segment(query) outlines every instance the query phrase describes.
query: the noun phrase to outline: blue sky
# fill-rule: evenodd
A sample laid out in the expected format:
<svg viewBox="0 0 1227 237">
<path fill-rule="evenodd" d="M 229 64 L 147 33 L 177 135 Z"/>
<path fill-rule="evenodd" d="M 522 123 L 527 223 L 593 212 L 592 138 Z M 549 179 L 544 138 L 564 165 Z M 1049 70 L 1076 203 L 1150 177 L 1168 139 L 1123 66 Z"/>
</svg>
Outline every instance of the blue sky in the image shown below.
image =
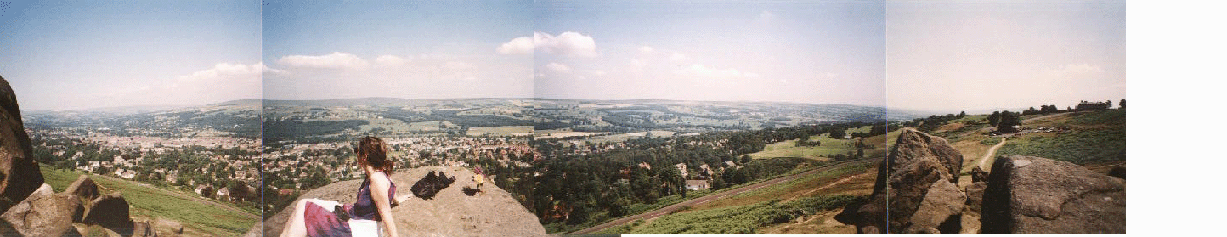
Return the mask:
<svg viewBox="0 0 1227 237">
<path fill-rule="evenodd" d="M 1064 107 L 1081 100 L 1124 99 L 1124 3 L 1120 1 L 971 1 L 597 1 L 462 1 L 458 2 L 310 1 L 179 1 L 39 2 L 10 3 L 0 14 L 0 73 L 13 84 L 24 109 L 75 109 L 136 105 L 205 104 L 238 99 L 321 99 L 383 97 L 422 99 L 463 98 L 657 99 L 736 101 L 769 101 L 887 105 L 902 109 L 941 110 L 1013 108 L 1052 104 Z"/>
<path fill-rule="evenodd" d="M 1112 100 L 1114 104 L 1125 97 L 1125 2 L 1120 1 L 891 1 L 887 3 L 888 27 L 888 99 L 890 108 L 948 111 L 1038 107 L 1047 104 L 1054 104 L 1061 108 L 1075 105 L 1081 100 L 1100 101 Z"/>
<path fill-rule="evenodd" d="M 52 109 L 56 110 L 138 105 L 176 105 L 218 103 L 230 100 L 260 98 L 260 3 L 253 1 L 38 1 L 13 4 L 4 12 L 0 29 L 0 74 L 11 83 L 24 110 Z"/>
<path fill-rule="evenodd" d="M 611 3 L 600 1 L 539 1 L 534 11 L 537 16 L 534 37 L 550 43 L 538 48 L 535 59 L 535 95 L 542 98 L 609 99 L 668 99 L 734 101 L 778 101 L 808 103 L 841 103 L 884 106 L 885 26 L 884 4 L 880 1 L 623 1 Z M 588 47 L 581 40 L 591 40 L 595 45 Z"/>
<path fill-rule="evenodd" d="M 532 55 L 499 55 L 494 50 L 502 41 L 532 32 L 533 21 L 530 1 L 391 2 L 323 2 L 269 1 L 263 10 L 264 36 L 263 61 L 273 69 L 264 74 L 264 95 L 270 99 L 321 99 L 385 97 L 420 99 L 467 98 L 532 98 Z"/>
</svg>

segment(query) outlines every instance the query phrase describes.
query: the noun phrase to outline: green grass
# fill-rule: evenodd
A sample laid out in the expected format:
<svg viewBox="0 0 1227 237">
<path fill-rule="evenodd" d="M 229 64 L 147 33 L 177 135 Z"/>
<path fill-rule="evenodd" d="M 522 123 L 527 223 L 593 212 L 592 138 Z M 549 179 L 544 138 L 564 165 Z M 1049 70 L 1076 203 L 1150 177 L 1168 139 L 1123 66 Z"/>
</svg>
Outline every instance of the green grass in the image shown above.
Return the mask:
<svg viewBox="0 0 1227 237">
<path fill-rule="evenodd" d="M 858 200 L 857 196 L 840 195 L 836 196 L 819 196 L 802 198 L 786 203 L 781 203 L 777 201 L 767 201 L 749 205 L 685 212 L 662 216 L 647 224 L 632 224 L 614 228 L 633 234 L 754 234 L 757 229 L 771 224 L 788 222 L 799 216 L 812 215 L 819 211 L 836 209 Z"/>
<path fill-rule="evenodd" d="M 824 133 L 810 137 L 811 141 L 820 141 L 820 146 L 804 147 L 799 147 L 795 146 L 797 139 L 790 140 L 769 144 L 762 151 L 750 154 L 753 159 L 764 159 L 784 157 L 793 157 L 813 159 L 819 157 L 827 157 L 839 154 L 848 154 L 850 151 L 855 152 L 855 147 L 852 145 L 853 141 L 848 139 L 836 139 L 827 137 Z"/>
<path fill-rule="evenodd" d="M 209 233 L 215 233 L 222 236 L 236 236 L 244 233 L 260 220 L 259 215 L 250 215 L 251 209 L 246 213 L 232 211 L 201 202 L 220 203 L 193 196 L 197 194 L 173 190 L 160 189 L 141 183 L 91 175 L 91 179 L 112 192 L 118 191 L 131 206 L 130 215 L 135 216 L 160 217 L 177 221 L 189 228 L 194 228 Z M 83 173 L 65 170 L 58 170 L 48 166 L 40 166 L 45 182 L 52 186 L 57 192 L 65 189 Z M 193 198 L 185 198 L 171 194 L 176 193 Z M 225 203 L 220 204 L 234 207 Z"/>
<path fill-rule="evenodd" d="M 1071 132 L 1065 133 L 1059 133 L 1054 136 L 1029 135 L 1019 139 L 1011 139 L 998 151 L 998 155 L 1025 155 L 1036 156 L 1082 164 L 1118 161 L 1124 161 L 1126 156 L 1126 135 L 1125 120 L 1126 114 L 1124 110 L 1104 110 L 1100 111 L 1079 112 L 1060 123 L 1074 126 Z"/>
<path fill-rule="evenodd" d="M 1125 160 L 1125 150 L 1126 140 L 1124 128 L 1105 128 L 1101 129 L 1077 131 L 1058 135 L 1054 137 L 1033 136 L 1020 139 L 1009 140 L 998 150 L 998 155 L 1025 155 L 1036 156 L 1082 164 Z"/>
</svg>

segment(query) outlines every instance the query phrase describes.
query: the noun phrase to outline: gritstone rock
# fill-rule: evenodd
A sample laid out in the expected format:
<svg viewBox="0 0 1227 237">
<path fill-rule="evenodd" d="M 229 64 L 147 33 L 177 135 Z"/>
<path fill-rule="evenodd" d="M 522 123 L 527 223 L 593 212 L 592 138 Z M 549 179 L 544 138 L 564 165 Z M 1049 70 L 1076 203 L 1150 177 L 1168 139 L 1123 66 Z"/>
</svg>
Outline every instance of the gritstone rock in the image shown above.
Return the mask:
<svg viewBox="0 0 1227 237">
<path fill-rule="evenodd" d="M 963 155 L 949 145 L 945 139 L 928 135 L 910 128 L 904 128 L 887 158 L 880 165 L 872 196 L 868 202 L 856 209 L 858 233 L 881 233 L 885 231 L 891 233 L 958 233 L 960 226 L 959 222 L 966 196 L 958 187 L 958 170 L 962 167 Z"/>
<path fill-rule="evenodd" d="M 11 208 L 0 217 L 17 232 L 25 236 L 55 236 L 72 235 L 77 230 L 72 224 L 74 219 L 80 219 L 83 211 L 81 200 L 72 195 L 63 193 L 57 194 L 47 194 L 43 192 L 39 192 L 29 197 Z"/>
<path fill-rule="evenodd" d="M 471 180 L 474 173 L 464 167 L 450 167 L 431 166 L 403 170 L 399 170 L 390 177 L 397 186 L 395 197 L 400 204 L 391 208 L 399 234 L 406 236 L 547 236 L 546 231 L 535 216 L 519 203 L 507 192 L 488 182 L 483 187 L 483 195 L 468 196 L 461 191 L 462 187 L 475 185 Z M 307 192 L 300 196 L 301 199 L 313 198 L 338 201 L 342 203 L 352 203 L 356 201 L 356 194 L 362 179 L 333 183 Z M 408 184 L 418 182 L 434 171 L 443 171 L 456 176 L 446 179 L 456 184 L 439 189 L 432 199 L 413 198 Z M 245 236 L 279 236 L 287 219 L 294 209 L 294 205 L 290 205 L 261 223 L 257 223 Z"/>
<path fill-rule="evenodd" d="M 66 188 L 65 192 L 71 194 L 78 196 L 87 200 L 91 200 L 95 199 L 100 196 L 100 192 L 98 186 L 94 182 L 88 175 L 81 175 L 80 177 Z"/>
<path fill-rule="evenodd" d="M 1125 180 L 1098 173 L 1072 163 L 1031 156 L 1008 156 L 998 158 L 993 164 L 984 196 L 981 217 L 983 233 L 1125 233 Z"/>
<path fill-rule="evenodd" d="M 133 223 L 129 215 L 129 206 L 127 201 L 118 193 L 114 193 L 99 197 L 93 200 L 88 211 L 82 220 L 83 223 L 90 224 L 96 224 L 108 229 L 129 229 L 133 227 Z"/>
<path fill-rule="evenodd" d="M 4 212 L 14 205 L 24 200 L 44 182 L 43 177 L 32 155 L 32 148 L 29 137 L 24 128 L 15 94 L 7 81 L 0 77 L 0 212 Z"/>
</svg>

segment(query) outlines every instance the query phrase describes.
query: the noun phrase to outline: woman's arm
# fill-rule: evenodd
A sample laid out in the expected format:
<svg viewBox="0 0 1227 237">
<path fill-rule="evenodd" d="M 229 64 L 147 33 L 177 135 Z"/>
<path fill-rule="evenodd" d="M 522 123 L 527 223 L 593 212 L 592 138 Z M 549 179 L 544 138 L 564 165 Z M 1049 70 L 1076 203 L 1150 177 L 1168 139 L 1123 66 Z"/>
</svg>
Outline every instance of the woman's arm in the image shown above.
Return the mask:
<svg viewBox="0 0 1227 237">
<path fill-rule="evenodd" d="M 372 172 L 369 176 L 371 184 L 370 185 L 371 196 L 376 205 L 378 214 L 380 216 L 389 236 L 399 236 L 394 218 L 391 211 L 391 203 L 388 194 L 388 188 L 390 187 L 389 178 L 382 172 Z"/>
</svg>

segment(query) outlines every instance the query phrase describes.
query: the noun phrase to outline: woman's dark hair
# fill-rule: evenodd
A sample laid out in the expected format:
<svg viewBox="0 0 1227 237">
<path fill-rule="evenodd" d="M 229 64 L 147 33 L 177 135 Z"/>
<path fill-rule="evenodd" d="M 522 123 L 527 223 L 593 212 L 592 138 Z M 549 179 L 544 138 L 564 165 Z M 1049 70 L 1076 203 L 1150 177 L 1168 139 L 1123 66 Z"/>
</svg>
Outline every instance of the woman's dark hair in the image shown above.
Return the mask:
<svg viewBox="0 0 1227 237">
<path fill-rule="evenodd" d="M 361 139 L 357 147 L 354 148 L 358 159 L 363 159 L 377 170 L 390 174 L 393 173 L 394 165 L 387 155 L 387 147 L 383 140 L 376 137 L 369 136 Z"/>
</svg>

